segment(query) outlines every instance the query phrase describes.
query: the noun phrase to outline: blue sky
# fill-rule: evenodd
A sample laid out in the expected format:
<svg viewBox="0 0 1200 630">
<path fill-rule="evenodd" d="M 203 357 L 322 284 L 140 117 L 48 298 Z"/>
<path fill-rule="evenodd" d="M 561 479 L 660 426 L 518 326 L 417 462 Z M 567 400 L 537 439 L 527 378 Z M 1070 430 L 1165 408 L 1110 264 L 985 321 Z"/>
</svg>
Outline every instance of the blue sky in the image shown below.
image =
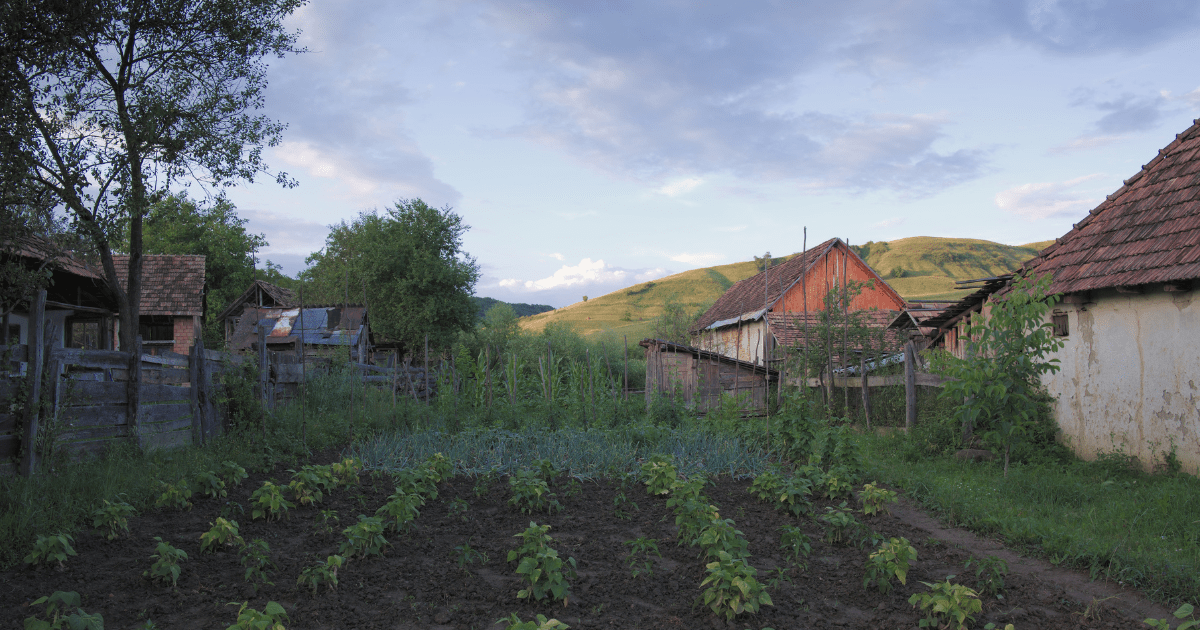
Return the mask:
<svg viewBox="0 0 1200 630">
<path fill-rule="evenodd" d="M 1019 244 L 1059 237 L 1200 115 L 1200 2 L 1017 1 L 730 2 L 551 0 L 536 2 L 315 0 L 289 19 L 309 53 L 272 61 L 265 113 L 289 124 L 281 145 L 267 151 L 268 163 L 300 181 L 295 189 L 282 189 L 267 178 L 228 191 L 243 217 L 271 243 L 261 255 L 296 273 L 308 253 L 321 248 L 329 225 L 412 196 L 455 209 L 471 227 L 463 247 L 483 269 L 476 294 L 511 301 L 560 305 L 687 269 L 800 251 L 805 225 L 810 245 L 836 235 L 855 243 L 919 236 L 969 237 Z"/>
</svg>

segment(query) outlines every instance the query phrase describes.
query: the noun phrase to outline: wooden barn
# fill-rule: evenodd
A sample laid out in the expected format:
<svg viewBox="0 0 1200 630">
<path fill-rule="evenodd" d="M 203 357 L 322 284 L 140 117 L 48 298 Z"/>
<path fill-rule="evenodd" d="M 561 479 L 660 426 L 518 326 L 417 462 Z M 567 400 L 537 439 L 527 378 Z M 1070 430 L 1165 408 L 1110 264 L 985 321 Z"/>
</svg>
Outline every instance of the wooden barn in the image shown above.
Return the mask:
<svg viewBox="0 0 1200 630">
<path fill-rule="evenodd" d="M 777 359 L 783 355 L 775 350 L 781 346 L 793 346 L 804 343 L 805 321 L 812 322 L 816 314 L 824 310 L 824 299 L 831 289 L 843 286 L 846 280 L 872 284 L 853 299 L 848 306 L 851 311 L 871 311 L 860 317 L 883 329 L 905 306 L 905 300 L 844 242 L 835 238 L 730 287 L 690 329 L 695 345 L 702 350 L 761 366 L 771 357 Z"/>
<path fill-rule="evenodd" d="M 719 407 L 722 395 L 746 395 L 748 399 L 743 409 L 749 411 L 766 411 L 769 387 L 778 380 L 778 372 L 765 367 L 685 345 L 656 339 L 645 339 L 638 344 L 646 349 L 646 398 L 648 405 L 655 396 L 669 396 L 678 393 L 686 405 L 702 412 Z"/>
</svg>

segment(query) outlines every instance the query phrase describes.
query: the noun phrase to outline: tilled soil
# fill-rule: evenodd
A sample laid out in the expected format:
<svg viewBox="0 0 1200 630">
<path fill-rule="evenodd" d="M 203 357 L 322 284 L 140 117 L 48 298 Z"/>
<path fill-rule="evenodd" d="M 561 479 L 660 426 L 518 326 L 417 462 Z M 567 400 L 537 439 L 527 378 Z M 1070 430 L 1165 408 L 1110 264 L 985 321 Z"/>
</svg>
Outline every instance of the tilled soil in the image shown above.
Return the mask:
<svg viewBox="0 0 1200 630">
<path fill-rule="evenodd" d="M 110 542 L 97 530 L 76 536 L 76 552 L 63 570 L 18 568 L 0 574 L 0 628 L 21 627 L 33 600 L 57 590 L 80 592 L 85 611 L 103 614 L 106 629 L 138 628 L 147 618 L 163 629 L 220 629 L 231 625 L 243 600 L 261 611 L 270 599 L 282 603 L 290 618 L 287 628 L 502 628 L 495 621 L 515 612 L 525 621 L 540 613 L 579 628 L 917 628 L 921 615 L 907 600 L 930 583 L 955 574 L 955 580 L 976 588 L 975 571 L 962 568 L 972 554 L 1004 556 L 1014 568 L 1005 580 L 1004 599 L 986 597 L 972 627 L 1013 623 L 1018 630 L 1057 628 L 1145 628 L 1140 619 L 1168 614 L 1136 593 L 1088 583 L 1087 577 L 1024 558 L 961 530 L 946 529 L 904 501 L 889 515 L 859 518 L 884 537 L 906 537 L 919 552 L 906 582 L 887 594 L 863 588 L 864 565 L 871 550 L 825 544 L 821 524 L 811 516 L 798 518 L 773 509 L 747 492 L 748 482 L 723 478 L 704 492 L 744 532 L 760 582 L 769 583 L 774 605 L 727 623 L 698 603 L 705 568 L 696 548 L 676 545 L 674 519 L 663 498 L 647 495 L 643 486 L 612 481 L 585 482 L 577 495 L 569 496 L 565 483 L 556 488 L 563 511 L 525 515 L 506 502 L 511 496 L 504 478 L 478 493 L 475 478 L 458 477 L 439 486 L 439 498 L 424 505 L 411 533 L 388 535 L 391 546 L 382 557 L 352 560 L 340 571 L 338 589 L 314 594 L 295 583 L 302 569 L 336 552 L 342 535 L 315 532 L 318 510 L 336 510 L 343 528 L 355 522 L 358 514 L 373 515 L 394 489 L 387 479 L 362 475 L 362 485 L 338 490 L 315 507 L 296 508 L 283 521 L 250 520 L 249 494 L 269 478 L 285 483 L 290 475 L 281 467 L 268 474 L 254 474 L 223 499 L 197 498 L 191 511 L 155 511 L 130 519 L 131 534 Z M 575 557 L 578 567 L 568 605 L 517 599 L 520 582 L 506 556 L 530 521 L 549 525 L 560 557 Z M 245 582 L 236 550 L 200 554 L 200 537 L 223 510 L 241 525 L 243 539 L 266 539 L 277 567 L 271 584 L 257 591 Z M 188 553 L 177 588 L 155 585 L 142 576 L 149 566 L 157 535 Z M 788 524 L 799 526 L 812 540 L 813 551 L 802 571 L 781 554 L 779 529 Z M 652 558 L 653 575 L 631 576 L 625 542 L 641 537 L 657 539 L 661 557 Z M 460 566 L 455 548 L 467 545 L 483 554 L 487 560 Z M 455 499 L 467 502 L 466 512 L 450 510 Z M 818 500 L 814 512 L 820 514 L 833 502 Z M 613 502 L 622 491 L 629 501 L 617 507 Z"/>
</svg>

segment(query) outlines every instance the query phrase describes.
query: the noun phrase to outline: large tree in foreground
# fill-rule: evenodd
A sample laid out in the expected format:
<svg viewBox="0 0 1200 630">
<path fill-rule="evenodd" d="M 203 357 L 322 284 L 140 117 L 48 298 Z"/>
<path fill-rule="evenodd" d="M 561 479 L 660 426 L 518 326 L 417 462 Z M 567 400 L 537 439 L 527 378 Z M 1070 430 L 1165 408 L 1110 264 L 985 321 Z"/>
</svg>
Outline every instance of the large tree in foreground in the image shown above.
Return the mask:
<svg viewBox="0 0 1200 630">
<path fill-rule="evenodd" d="M 296 35 L 283 27 L 282 21 L 305 0 L 8 0 L 0 11 L 0 86 L 20 124 L 11 126 L 15 135 L 1 144 L 3 160 L 21 163 L 28 189 L 44 191 L 69 212 L 74 228 L 93 245 L 120 310 L 121 347 L 131 347 L 138 330 L 143 244 L 143 222 L 153 199 L 174 184 L 195 182 L 220 188 L 267 171 L 261 150 L 278 142 L 283 126 L 253 111 L 262 108 L 267 68 L 264 58 L 296 52 Z M 126 234 L 130 258 L 128 279 L 119 281 L 111 255 Z M 285 174 L 276 179 L 288 185 Z"/>
<path fill-rule="evenodd" d="M 406 350 L 422 349 L 426 333 L 432 346 L 444 347 L 451 343 L 459 332 L 472 328 L 477 314 L 471 296 L 480 270 L 474 258 L 462 252 L 462 237 L 469 228 L 449 207 L 434 209 L 419 199 L 399 201 L 385 212 L 364 212 L 352 223 L 343 222 L 332 227 L 324 249 L 308 258 L 309 268 L 301 276 L 305 282 L 306 302 L 357 303 L 367 299 L 372 329 L 402 344 Z"/>
</svg>

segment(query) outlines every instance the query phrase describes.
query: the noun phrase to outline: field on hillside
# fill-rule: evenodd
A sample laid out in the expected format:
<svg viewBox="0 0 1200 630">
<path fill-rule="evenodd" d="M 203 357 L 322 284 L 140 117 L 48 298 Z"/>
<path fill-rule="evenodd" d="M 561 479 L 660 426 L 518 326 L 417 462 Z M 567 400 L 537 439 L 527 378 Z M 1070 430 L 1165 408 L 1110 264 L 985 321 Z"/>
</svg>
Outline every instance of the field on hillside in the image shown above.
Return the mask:
<svg viewBox="0 0 1200 630">
<path fill-rule="evenodd" d="M 625 335 L 631 343 L 649 336 L 653 327 L 653 319 L 662 313 L 663 306 L 672 298 L 690 313 L 698 313 L 709 306 L 734 283 L 758 273 L 755 262 L 748 261 L 688 271 L 630 287 L 554 310 L 521 319 L 521 327 L 537 332 L 551 322 L 566 322 L 582 335 L 611 335 L 616 342 Z M 882 277 L 906 299 L 957 300 L 966 294 L 955 288 L 955 281 L 989 277 L 1012 271 L 1053 241 L 1037 242 L 1015 247 L 983 240 L 928 237 L 915 237 L 887 242 L 871 242 L 854 248 Z"/>
</svg>

